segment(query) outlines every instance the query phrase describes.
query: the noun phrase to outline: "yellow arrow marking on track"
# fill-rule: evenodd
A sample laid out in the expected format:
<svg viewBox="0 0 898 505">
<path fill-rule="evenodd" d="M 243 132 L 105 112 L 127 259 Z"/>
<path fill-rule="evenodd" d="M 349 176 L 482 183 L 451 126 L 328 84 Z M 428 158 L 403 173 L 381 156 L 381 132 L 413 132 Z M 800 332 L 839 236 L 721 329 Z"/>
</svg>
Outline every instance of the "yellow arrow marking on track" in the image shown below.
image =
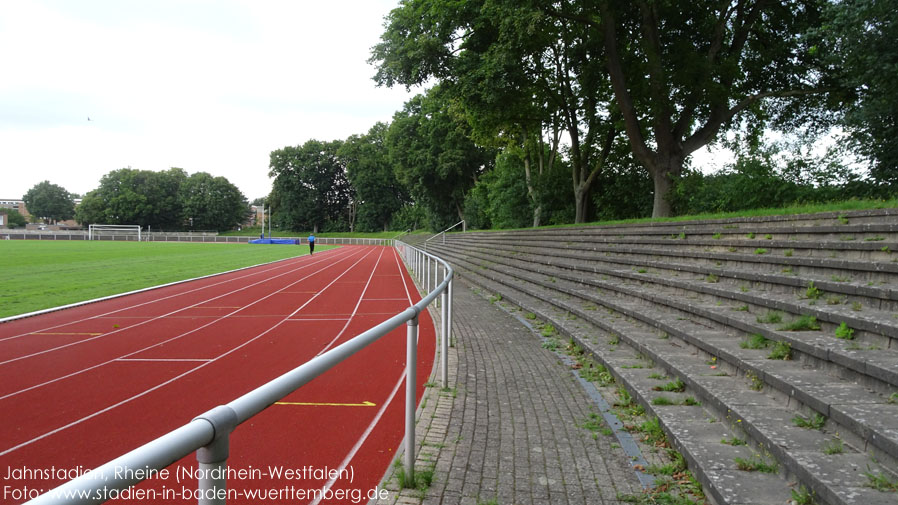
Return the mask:
<svg viewBox="0 0 898 505">
<path fill-rule="evenodd" d="M 316 403 L 294 402 L 275 402 L 276 405 L 308 406 L 335 406 L 358 407 L 372 407 L 377 405 L 369 401 L 365 401 L 361 403 Z"/>
</svg>

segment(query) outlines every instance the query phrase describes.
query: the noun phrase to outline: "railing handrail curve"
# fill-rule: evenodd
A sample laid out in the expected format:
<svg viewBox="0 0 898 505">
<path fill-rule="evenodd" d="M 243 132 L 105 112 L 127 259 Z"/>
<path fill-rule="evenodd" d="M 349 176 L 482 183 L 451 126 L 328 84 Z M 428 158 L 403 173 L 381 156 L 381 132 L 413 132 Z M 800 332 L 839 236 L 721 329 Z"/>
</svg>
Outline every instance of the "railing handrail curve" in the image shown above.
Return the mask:
<svg viewBox="0 0 898 505">
<path fill-rule="evenodd" d="M 466 231 L 465 220 L 461 220 L 461 221 L 430 237 L 424 241 L 424 248 L 426 252 L 427 243 L 431 240 L 439 236 L 444 236 L 446 232 L 447 232 L 461 225 L 463 226 L 463 232 Z"/>
</svg>

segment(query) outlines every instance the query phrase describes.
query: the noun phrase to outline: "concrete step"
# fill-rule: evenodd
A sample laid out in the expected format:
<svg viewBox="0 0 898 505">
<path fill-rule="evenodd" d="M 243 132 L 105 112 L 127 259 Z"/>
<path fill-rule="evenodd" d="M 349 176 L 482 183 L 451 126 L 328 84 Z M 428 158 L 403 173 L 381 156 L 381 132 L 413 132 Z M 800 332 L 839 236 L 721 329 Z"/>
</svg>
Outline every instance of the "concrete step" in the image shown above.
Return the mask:
<svg viewBox="0 0 898 505">
<path fill-rule="evenodd" d="M 466 255 L 456 254 L 448 249 L 440 252 L 442 256 L 465 267 L 467 275 L 476 276 L 480 281 L 493 283 L 506 298 L 531 297 L 521 302 L 535 307 L 548 304 L 571 313 L 608 333 L 617 333 L 622 341 L 636 350 L 649 356 L 674 374 L 690 381 L 693 387 L 706 397 L 706 401 L 714 405 L 720 419 L 725 419 L 737 405 L 728 403 L 725 392 L 699 387 L 702 383 L 692 377 L 704 377 L 691 372 L 702 369 L 702 359 L 711 355 L 683 340 L 681 345 L 695 349 L 684 353 L 671 353 L 669 343 L 659 343 L 658 336 L 652 336 L 651 327 L 676 329 L 676 325 L 669 322 L 677 319 L 671 313 L 652 309 L 631 300 L 615 300 L 614 304 L 595 296 L 587 295 L 570 286 L 560 289 L 547 280 L 536 280 L 515 274 L 513 267 L 500 265 L 483 267 L 476 258 L 470 259 Z M 820 496 L 827 496 L 828 503 L 854 503 L 850 493 L 858 492 L 853 486 L 841 486 L 813 476 L 811 471 L 804 470 L 795 454 L 801 453 L 813 466 L 819 458 L 812 458 L 808 455 L 820 450 L 803 443 L 797 453 L 784 451 L 779 455 L 785 473 L 800 476 L 807 474 L 802 480 Z M 835 409 L 830 402 L 827 410 L 835 419 L 837 410 L 845 419 L 831 422 L 848 427 L 854 421 L 854 429 L 874 431 L 869 423 L 859 418 L 858 412 L 852 412 L 858 405 L 839 406 Z M 776 370 L 767 370 L 756 364 L 750 369 L 751 360 L 745 360 L 738 364 L 727 365 L 736 371 L 744 370 L 760 372 L 760 377 L 754 372 L 756 377 L 778 378 L 784 384 L 788 384 L 788 373 Z M 771 447 L 777 444 L 775 437 L 768 429 L 753 425 L 745 432 L 752 433 L 758 447 Z M 603 318 L 582 308 L 582 302 L 613 307 L 612 313 Z M 878 443 L 886 446 L 886 450 L 893 439 L 888 431 L 892 428 L 887 424 L 876 429 L 877 436 L 887 436 L 887 441 Z M 864 487 L 861 494 L 873 504 L 880 498 L 879 494 L 865 495 L 873 491 Z M 723 491 L 711 492 L 725 503 L 737 503 L 731 495 L 728 499 Z M 785 399 L 786 407 L 779 407 L 794 413 L 794 408 L 788 408 L 792 397 L 779 392 L 780 402 Z M 741 393 L 749 391 L 751 382 L 743 379 L 740 373 Z M 720 487 L 711 480 L 710 466 L 700 471 L 709 480 L 708 485 Z M 622 314 L 636 315 L 649 314 L 648 318 L 628 320 Z M 822 433 L 809 435 L 819 443 L 826 437 Z M 877 465 L 869 455 L 859 452 L 860 457 L 865 457 L 873 467 Z M 643 392 L 640 400 L 650 406 L 652 400 Z M 795 398 L 795 404 L 806 409 L 810 409 Z M 559 327 L 564 327 L 566 323 L 562 320 L 557 322 Z M 534 275 L 546 275 L 545 271 L 541 270 Z M 867 442 L 872 442 L 877 437 L 868 437 Z M 696 447 L 689 454 L 701 452 Z M 870 408 L 870 404 L 861 402 L 865 408 Z M 597 345 L 588 340 L 585 345 Z M 684 438 L 683 448 L 689 447 Z M 884 408 L 892 405 L 882 402 Z M 808 393 L 808 398 L 818 398 Z M 676 424 L 675 419 L 668 422 Z M 820 398 L 827 397 L 821 393 Z"/>
</svg>

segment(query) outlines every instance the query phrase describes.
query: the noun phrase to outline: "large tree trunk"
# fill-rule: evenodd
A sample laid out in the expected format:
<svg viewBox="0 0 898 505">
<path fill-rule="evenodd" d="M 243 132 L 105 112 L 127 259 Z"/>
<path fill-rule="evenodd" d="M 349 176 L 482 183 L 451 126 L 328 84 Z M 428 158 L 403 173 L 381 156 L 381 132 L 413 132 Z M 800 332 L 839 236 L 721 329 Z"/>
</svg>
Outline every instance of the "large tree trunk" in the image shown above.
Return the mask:
<svg viewBox="0 0 898 505">
<path fill-rule="evenodd" d="M 532 226 L 535 228 L 540 226 L 541 220 L 541 206 L 536 206 L 533 210 L 533 222 Z"/>
<path fill-rule="evenodd" d="M 669 217 L 672 215 L 672 210 L 668 196 L 673 186 L 673 182 L 669 173 L 663 170 L 653 170 L 652 173 L 654 184 L 654 190 L 653 211 L 652 218 Z"/>
<path fill-rule="evenodd" d="M 585 184 L 580 184 L 575 189 L 575 223 L 585 223 L 587 218 L 589 199 L 589 186 Z"/>
<path fill-rule="evenodd" d="M 674 177 L 682 173 L 685 157 L 680 148 L 679 152 L 660 154 L 655 156 L 651 165 L 646 167 L 649 171 L 653 178 L 654 185 L 653 218 L 672 216 L 672 208 L 670 202 L 670 194 L 674 184 Z M 678 151 L 676 148 L 670 150 Z"/>
<path fill-rule="evenodd" d="M 528 196 L 534 206 L 533 211 L 533 227 L 537 227 L 540 225 L 541 207 L 538 202 L 535 189 L 532 183 L 531 166 L 529 152 L 526 152 L 524 159 L 525 180 L 527 188 Z"/>
</svg>

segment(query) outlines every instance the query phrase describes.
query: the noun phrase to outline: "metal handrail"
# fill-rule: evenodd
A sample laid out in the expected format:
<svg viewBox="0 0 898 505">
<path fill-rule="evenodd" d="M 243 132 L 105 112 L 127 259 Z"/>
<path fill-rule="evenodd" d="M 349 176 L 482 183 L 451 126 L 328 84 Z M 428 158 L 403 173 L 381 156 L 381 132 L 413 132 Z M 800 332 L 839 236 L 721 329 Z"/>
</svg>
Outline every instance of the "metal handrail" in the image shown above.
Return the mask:
<svg viewBox="0 0 898 505">
<path fill-rule="evenodd" d="M 424 248 L 426 252 L 427 243 L 431 240 L 439 236 L 443 235 L 443 243 L 445 243 L 445 233 L 461 225 L 462 225 L 463 232 L 466 232 L 466 220 L 461 220 L 461 221 L 438 233 L 432 236 L 424 241 Z"/>
<path fill-rule="evenodd" d="M 188 423 L 35 498 L 25 503 L 30 505 L 68 503 L 103 503 L 115 497 L 119 492 L 153 476 L 157 472 L 196 451 L 200 469 L 197 495 L 199 504 L 222 504 L 226 502 L 226 471 L 229 452 L 229 435 L 239 425 L 403 324 L 407 324 L 405 440 L 404 444 L 406 477 L 414 482 L 417 341 L 419 313 L 441 296 L 442 300 L 441 326 L 443 386 L 447 383 L 446 352 L 451 331 L 451 300 L 453 269 L 443 260 L 399 241 L 394 244 L 406 263 L 425 285 L 429 278 L 423 279 L 420 275 L 425 262 L 429 273 L 431 262 L 435 273 L 438 264 L 443 266 L 444 278 L 416 304 L 340 345 L 226 404 L 214 408 Z M 134 471 L 122 472 L 122 468 Z"/>
</svg>

